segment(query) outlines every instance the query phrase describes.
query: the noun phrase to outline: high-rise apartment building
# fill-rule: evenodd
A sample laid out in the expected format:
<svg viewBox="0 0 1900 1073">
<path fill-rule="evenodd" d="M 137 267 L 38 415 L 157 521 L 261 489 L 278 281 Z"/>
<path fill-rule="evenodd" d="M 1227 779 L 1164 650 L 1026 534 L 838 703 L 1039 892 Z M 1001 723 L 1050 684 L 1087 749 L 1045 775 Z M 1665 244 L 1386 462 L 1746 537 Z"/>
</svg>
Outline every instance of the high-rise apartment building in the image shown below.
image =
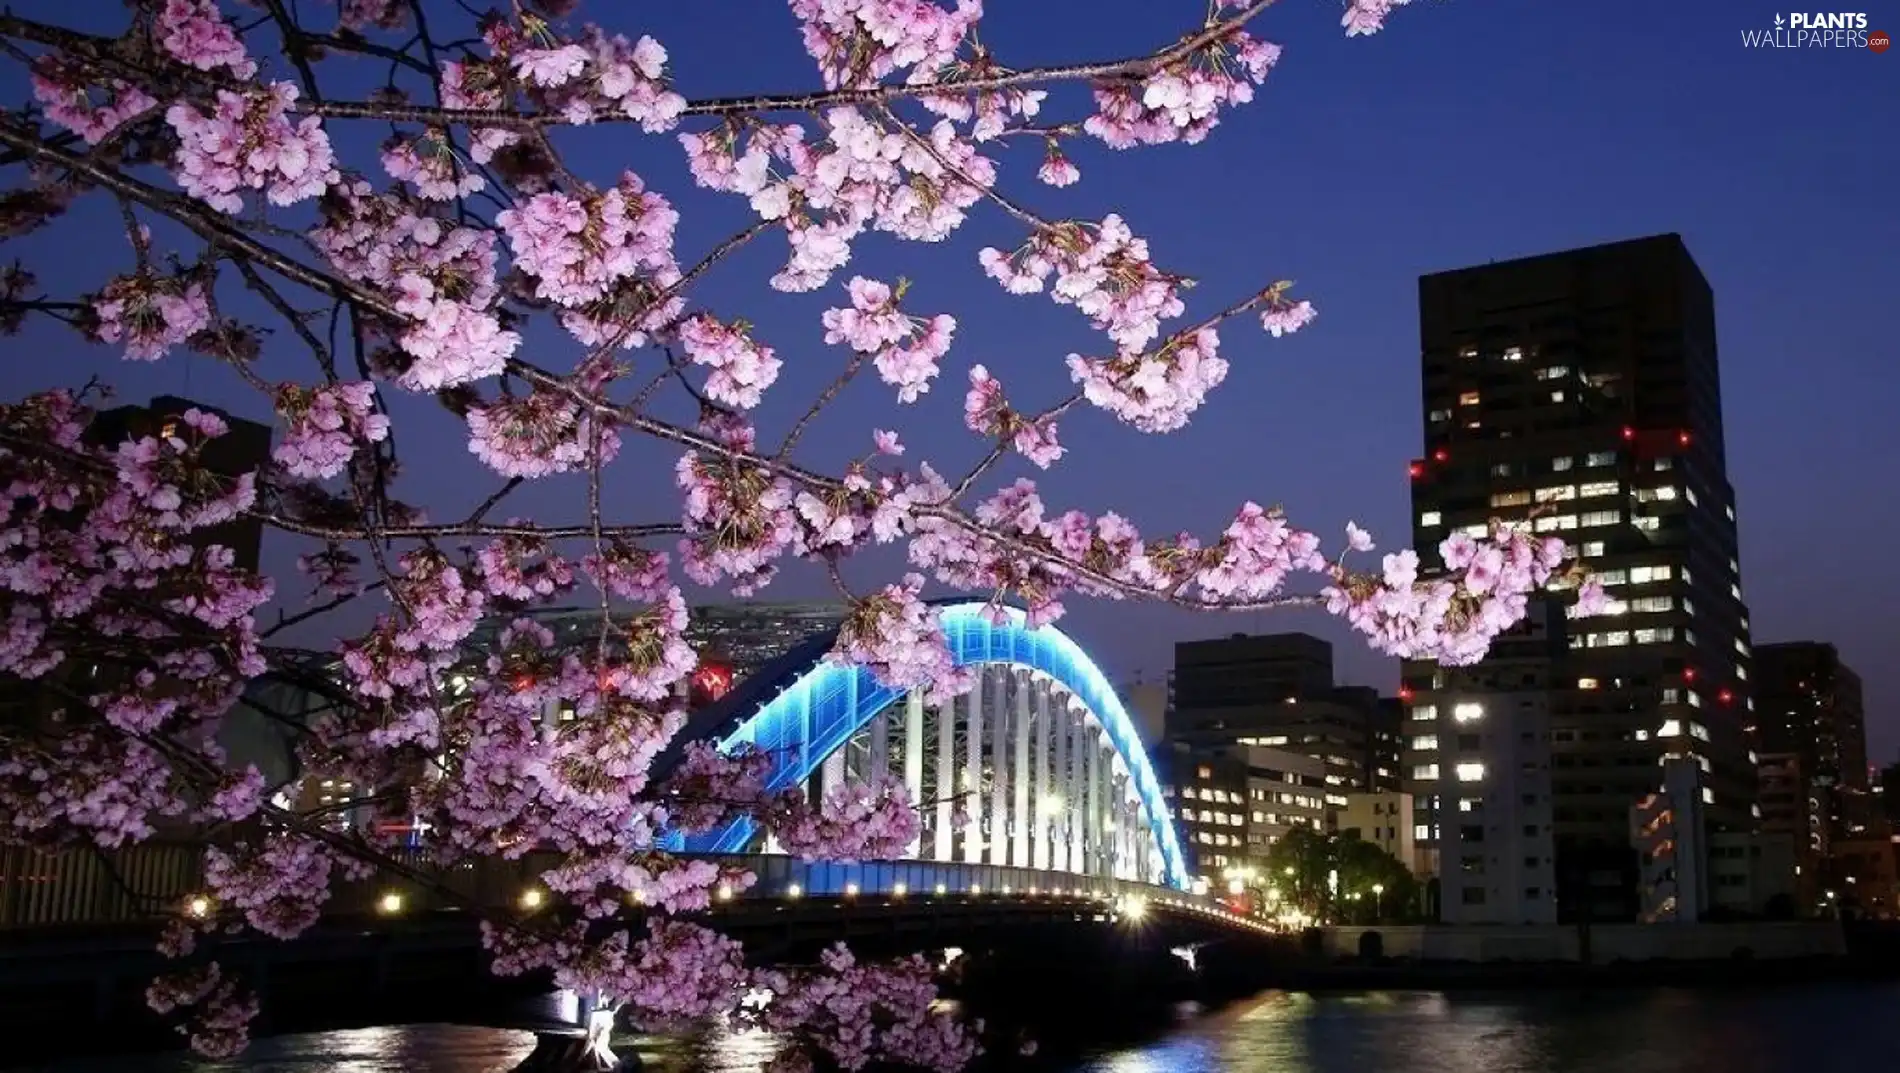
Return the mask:
<svg viewBox="0 0 1900 1073">
<path fill-rule="evenodd" d="M 1751 720 L 1755 684 L 1737 546 L 1734 495 L 1727 481 L 1712 291 L 1678 235 L 1664 235 L 1427 275 L 1419 280 L 1425 444 L 1411 467 L 1416 543 L 1427 571 L 1437 564 L 1437 546 L 1453 532 L 1481 533 L 1496 519 L 1562 538 L 1577 547 L 1613 597 L 1609 615 L 1570 623 L 1566 645 L 1540 674 L 1548 679 L 1555 828 L 1561 874 L 1633 886 L 1636 873 L 1628 826 L 1630 807 L 1659 788 L 1661 761 L 1689 757 L 1708 774 L 1705 820 L 1715 829 L 1747 830 L 1755 823 L 1755 769 L 1742 728 Z M 1433 663 L 1407 663 L 1405 685 L 1425 704 L 1444 676 Z M 1419 790 L 1420 823 L 1437 823 L 1448 803 Z M 1565 912 L 1595 913 L 1592 897 L 1571 897 Z"/>
<path fill-rule="evenodd" d="M 1835 645 L 1820 642 L 1800 641 L 1762 645 L 1756 651 L 1760 701 L 1751 726 L 1752 745 L 1761 753 L 1791 753 L 1798 756 L 1814 785 L 1864 793 L 1869 790 L 1863 696 L 1860 676 L 1843 662 Z"/>
</svg>

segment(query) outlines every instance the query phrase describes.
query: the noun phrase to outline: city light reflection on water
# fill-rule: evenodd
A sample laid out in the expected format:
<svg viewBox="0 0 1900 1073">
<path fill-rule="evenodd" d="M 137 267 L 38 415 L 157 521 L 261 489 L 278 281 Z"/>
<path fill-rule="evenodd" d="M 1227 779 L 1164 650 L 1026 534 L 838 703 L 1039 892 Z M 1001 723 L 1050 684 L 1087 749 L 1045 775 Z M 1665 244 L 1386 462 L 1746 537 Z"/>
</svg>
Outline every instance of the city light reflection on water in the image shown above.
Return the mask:
<svg viewBox="0 0 1900 1073">
<path fill-rule="evenodd" d="M 1900 1048 L 1900 986 L 1840 985 L 1745 991 L 1636 990 L 1484 996 L 1397 992 L 1331 996 L 1270 994 L 1211 1013 L 1187 1012 L 1173 1030 L 1145 1043 L 1077 1059 L 1046 1058 L 1026 1067 L 1042 1073 L 1760 1073 L 1861 1073 L 1890 1068 Z M 79 1060 L 32 1068 L 35 1073 L 505 1073 L 527 1054 L 531 1042 L 525 1034 L 434 1026 L 409 1026 L 265 1039 L 237 1063 L 203 1063 L 176 1056 Z M 774 1040 L 764 1033 L 728 1033 L 688 1041 L 631 1036 L 615 1043 L 621 1054 L 637 1055 L 651 1073 L 755 1073 L 773 1053 Z"/>
</svg>

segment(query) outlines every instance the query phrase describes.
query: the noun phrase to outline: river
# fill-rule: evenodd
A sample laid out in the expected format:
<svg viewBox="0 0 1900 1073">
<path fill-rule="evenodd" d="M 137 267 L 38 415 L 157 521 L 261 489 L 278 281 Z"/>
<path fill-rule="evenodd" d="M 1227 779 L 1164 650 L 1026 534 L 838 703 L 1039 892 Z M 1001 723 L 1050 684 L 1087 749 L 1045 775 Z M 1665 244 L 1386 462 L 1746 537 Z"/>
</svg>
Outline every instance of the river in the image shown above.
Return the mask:
<svg viewBox="0 0 1900 1073">
<path fill-rule="evenodd" d="M 1320 996 L 1271 993 L 1208 1013 L 1183 1008 L 1173 1029 L 1146 1043 L 1041 1066 L 1046 1073 L 1530 1073 L 1879 1073 L 1900 1059 L 1900 985 L 1843 984 L 1742 991 L 1635 990 L 1501 995 L 1394 992 Z M 178 1057 L 122 1057 L 33 1067 L 35 1073 L 502 1073 L 528 1051 L 527 1036 L 491 1030 L 412 1025 L 261 1040 L 239 1062 L 205 1063 Z M 769 1039 L 741 1036 L 692 1042 L 629 1038 L 618 1049 L 638 1053 L 654 1073 L 754 1073 L 769 1052 Z"/>
</svg>

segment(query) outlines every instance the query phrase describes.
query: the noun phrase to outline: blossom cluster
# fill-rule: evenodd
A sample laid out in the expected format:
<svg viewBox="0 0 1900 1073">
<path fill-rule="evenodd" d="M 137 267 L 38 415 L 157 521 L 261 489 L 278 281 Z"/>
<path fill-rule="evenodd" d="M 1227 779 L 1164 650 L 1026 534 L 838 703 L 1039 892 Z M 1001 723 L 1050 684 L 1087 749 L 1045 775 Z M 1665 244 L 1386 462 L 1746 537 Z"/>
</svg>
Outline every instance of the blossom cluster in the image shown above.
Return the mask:
<svg viewBox="0 0 1900 1073">
<path fill-rule="evenodd" d="M 263 190 L 272 205 L 286 206 L 318 196 L 341 179 L 331 145 L 318 116 L 306 116 L 293 122 L 289 116 L 301 93 L 291 82 L 277 82 L 249 92 L 217 91 L 217 105 L 209 114 L 184 100 L 170 106 L 165 117 L 180 141 L 174 174 L 187 193 L 226 213 L 235 214 L 243 207 L 241 190 Z"/>
<path fill-rule="evenodd" d="M 720 1019 L 772 1029 L 786 1045 L 773 1069 L 905 1063 L 949 1073 L 976 1055 L 975 1031 L 937 1007 L 928 964 L 865 965 L 840 948 L 803 970 L 756 969 L 699 915 L 757 880 L 730 865 L 666 853 L 669 837 L 751 820 L 784 852 L 823 861 L 903 858 L 919 839 L 919 806 L 902 780 L 879 773 L 807 796 L 773 752 L 679 744 L 696 664 L 683 579 L 747 596 L 800 558 L 829 568 L 875 545 L 901 545 L 914 573 L 851 599 L 832 659 L 940 701 L 971 686 L 926 587 L 974 590 L 1024 606 L 1031 628 L 1057 620 L 1072 595 L 1240 608 L 1318 601 L 1387 653 L 1454 664 L 1476 660 L 1540 590 L 1576 583 L 1568 548 L 1508 526 L 1445 541 L 1431 570 L 1405 551 L 1362 573 L 1348 562 L 1373 544 L 1356 526 L 1337 556 L 1280 512 L 1247 503 L 1215 537 L 1146 538 L 1121 514 L 1050 510 L 1036 484 L 992 469 L 1064 458 L 1055 420 L 1075 398 L 1037 412 L 1006 394 L 1034 381 L 1000 356 L 956 370 L 965 427 L 993 443 L 983 463 L 953 482 L 883 429 L 833 477 L 790 458 L 804 421 L 772 452 L 758 442 L 795 339 L 707 307 L 693 290 L 702 272 L 762 231 L 783 234 L 787 252 L 769 285 L 792 294 L 824 288 L 877 236 L 937 244 L 992 202 L 1015 230 L 976 265 L 1009 294 L 1045 294 L 1105 336 L 1065 360 L 1078 397 L 1145 433 L 1180 429 L 1226 378 L 1219 325 L 1244 311 L 1274 338 L 1306 328 L 1315 310 L 1279 286 L 1183 329 L 1190 279 L 1162 267 L 1126 219 L 1046 219 L 997 187 L 1007 155 L 1027 145 L 1038 180 L 1063 189 L 1081 175 L 1064 145 L 1084 135 L 1115 148 L 1201 140 L 1256 91 L 1280 53 L 1239 26 L 1266 5 L 1215 0 L 1198 30 L 1145 60 L 1087 67 L 1093 111 L 1064 120 L 1045 86 L 1076 73 L 1010 68 L 976 34 L 981 0 L 787 0 L 826 92 L 788 108 L 783 98 L 689 102 L 672 87 L 668 50 L 655 38 L 564 26 L 569 0 L 536 0 L 473 19 L 454 48 L 434 39 L 405 0 L 337 0 L 334 22 L 295 41 L 296 8 L 231 21 L 215 0 L 154 0 L 110 51 L 27 42 L 36 115 L 78 139 L 47 136 L 0 229 L 36 228 L 99 187 L 121 198 L 137 265 L 74 302 L 44 300 L 24 268 L 0 278 L 0 328 L 50 314 L 144 362 L 188 345 L 262 393 L 280 423 L 268 463 L 253 474 L 214 464 L 227 423 L 196 408 L 101 445 L 80 397 L 58 392 L 0 408 L 0 676 L 50 686 L 60 733 L 0 743 L 0 840 L 111 847 L 148 838 L 167 819 L 220 825 L 195 908 L 169 919 L 160 949 L 180 959 L 228 934 L 294 937 L 319 919 L 334 884 L 366 874 L 347 846 L 314 838 L 259 770 L 224 754 L 224 717 L 265 670 L 322 674 L 334 704 L 308 716 L 296 749 L 306 770 L 348 772 L 379 813 L 424 824 L 439 863 L 534 855 L 547 905 L 536 929 L 484 927 L 497 972 L 542 971 L 652 1029 Z M 945 374 L 959 320 L 907 306 L 908 281 L 861 269 L 816 317 L 847 369 L 813 414 L 862 369 L 914 404 Z M 557 128 L 613 124 L 680 145 L 693 183 L 738 197 L 754 226 L 700 261 L 681 263 L 682 202 L 650 187 L 657 165 L 598 186 L 561 161 Z M 274 589 L 221 540 L 234 522 L 300 533 L 297 561 L 320 599 L 365 609 L 323 673 L 278 658 L 255 621 Z M 445 409 L 471 453 L 506 482 L 461 521 L 433 525 L 392 491 L 414 485 L 398 463 L 392 413 Z M 257 1001 L 214 960 L 158 980 L 147 997 L 210 1055 L 240 1048 Z M 649 526 L 617 526 L 631 431 L 671 444 L 678 514 Z M 589 524 L 551 527 L 509 496 L 523 481 L 587 473 Z M 311 67 L 350 52 L 390 61 L 388 84 L 360 102 L 317 91 Z M 270 330 L 239 318 L 245 304 L 288 317 L 290 349 L 317 352 L 317 378 L 280 381 Z M 601 607 L 599 629 L 573 644 L 534 612 L 568 602 Z M 178 222 L 207 242 L 199 258 L 156 249 L 141 216 Z M 1347 0 L 1346 32 L 1371 33 L 1402 0 Z M 651 396 L 679 383 L 694 417 L 675 417 Z M 346 140 L 343 124 L 376 118 L 374 137 Z M 589 353 L 558 367 L 545 355 L 560 343 Z M 648 546 L 659 532 L 681 537 L 672 554 Z M 161 167 L 183 196 L 145 183 Z M 367 171 L 338 159 L 364 148 Z"/>
</svg>

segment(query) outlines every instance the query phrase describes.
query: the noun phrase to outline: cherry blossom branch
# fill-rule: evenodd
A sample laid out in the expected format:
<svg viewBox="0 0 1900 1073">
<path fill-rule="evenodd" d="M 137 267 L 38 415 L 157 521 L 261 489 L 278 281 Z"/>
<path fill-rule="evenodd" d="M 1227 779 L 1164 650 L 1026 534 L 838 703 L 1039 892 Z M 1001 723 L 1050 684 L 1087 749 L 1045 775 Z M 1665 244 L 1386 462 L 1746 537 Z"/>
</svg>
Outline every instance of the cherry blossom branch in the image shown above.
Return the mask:
<svg viewBox="0 0 1900 1073">
<path fill-rule="evenodd" d="M 967 94 L 1051 82 L 1140 77 L 1192 56 L 1228 36 L 1272 6 L 1277 0 L 1255 0 L 1229 17 L 1210 23 L 1166 49 L 1133 57 L 1100 62 L 1037 67 L 940 83 L 888 84 L 871 88 L 713 98 L 687 101 L 682 115 L 719 117 L 780 112 L 806 112 L 844 105 L 866 105 L 922 96 Z M 303 112 L 333 118 L 373 119 L 482 127 L 521 128 L 566 125 L 572 121 L 560 114 L 382 104 L 373 102 L 332 101 L 301 107 Z M 630 122 L 629 117 L 608 113 L 594 118 L 599 123 Z M 7 20 L 0 18 L 0 32 L 9 32 Z"/>
</svg>

